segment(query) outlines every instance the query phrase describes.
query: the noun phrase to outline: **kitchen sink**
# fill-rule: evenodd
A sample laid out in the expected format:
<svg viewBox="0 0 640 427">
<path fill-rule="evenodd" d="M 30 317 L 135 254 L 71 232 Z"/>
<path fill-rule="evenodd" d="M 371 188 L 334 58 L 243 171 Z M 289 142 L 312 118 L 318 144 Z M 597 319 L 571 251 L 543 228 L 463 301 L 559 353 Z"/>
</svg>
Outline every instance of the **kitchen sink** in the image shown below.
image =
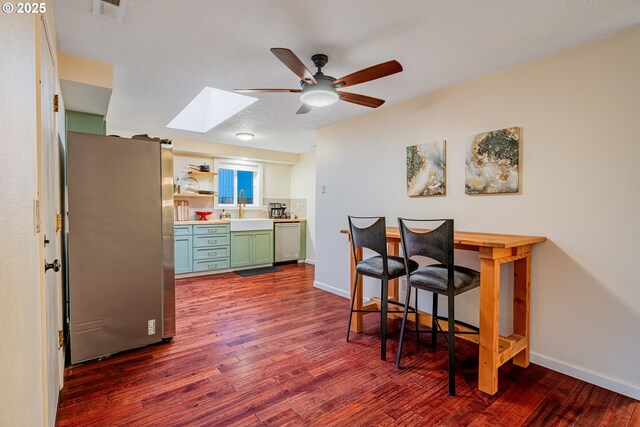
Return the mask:
<svg viewBox="0 0 640 427">
<path fill-rule="evenodd" d="M 259 218 L 243 218 L 241 219 L 230 219 L 230 231 L 242 231 L 265 230 L 273 230 L 273 222 L 271 219 Z"/>
</svg>

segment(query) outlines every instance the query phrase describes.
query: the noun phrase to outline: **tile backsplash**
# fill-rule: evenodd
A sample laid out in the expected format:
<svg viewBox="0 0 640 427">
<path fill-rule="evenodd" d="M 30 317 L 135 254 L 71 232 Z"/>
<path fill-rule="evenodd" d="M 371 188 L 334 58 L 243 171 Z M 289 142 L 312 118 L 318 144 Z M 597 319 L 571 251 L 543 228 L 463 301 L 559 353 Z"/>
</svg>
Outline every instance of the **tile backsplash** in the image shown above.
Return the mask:
<svg viewBox="0 0 640 427">
<path fill-rule="evenodd" d="M 298 199 L 276 198 L 263 198 L 263 205 L 268 209 L 269 203 L 286 203 L 287 207 L 286 212 L 291 214 L 291 216 L 296 215 L 300 218 L 306 218 L 306 199 Z"/>
</svg>

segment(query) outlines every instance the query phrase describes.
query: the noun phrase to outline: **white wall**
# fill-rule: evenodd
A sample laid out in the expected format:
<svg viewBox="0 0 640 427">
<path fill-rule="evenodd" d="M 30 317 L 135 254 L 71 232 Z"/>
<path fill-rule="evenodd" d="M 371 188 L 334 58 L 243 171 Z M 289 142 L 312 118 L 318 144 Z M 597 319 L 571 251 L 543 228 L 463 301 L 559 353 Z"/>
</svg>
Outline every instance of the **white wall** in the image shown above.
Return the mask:
<svg viewBox="0 0 640 427">
<path fill-rule="evenodd" d="M 307 238 L 306 253 L 306 260 L 313 263 L 315 259 L 315 212 L 316 190 L 316 158 L 315 149 L 300 155 L 300 161 L 291 167 L 291 175 L 290 179 L 291 185 L 291 199 L 306 199 Z M 291 205 L 291 209 L 296 208 Z"/>
<path fill-rule="evenodd" d="M 2 184 L 0 188 L 0 258 L 3 262 L 0 280 L 0 378 L 0 426 L 40 426 L 44 421 L 43 404 L 42 337 L 39 277 L 40 269 L 38 236 L 34 234 L 33 217 L 33 200 L 37 198 L 36 87 L 36 34 L 35 17 L 1 14 L 0 19 L 0 110 L 0 168 L 2 172 Z"/>
<path fill-rule="evenodd" d="M 264 187 L 264 191 L 263 198 L 271 198 L 290 199 L 291 165 L 270 163 L 264 163 L 263 171 L 264 175 L 264 179 L 263 183 Z"/>
<path fill-rule="evenodd" d="M 547 236 L 549 240 L 533 249 L 531 302 L 532 361 L 640 399 L 640 264 L 637 260 L 637 239 L 640 234 L 640 190 L 637 167 L 640 156 L 640 27 L 630 31 L 388 108 L 319 130 L 317 148 L 317 190 L 326 184 L 326 194 L 317 193 L 316 274 L 317 285 L 345 295 L 349 288 L 349 251 L 346 237 L 337 231 L 347 226 L 347 214 L 386 215 L 388 223 L 395 223 L 398 216 L 455 218 L 457 229 Z M 469 196 L 464 194 L 464 143 L 471 134 L 512 126 L 523 127 L 523 148 L 521 161 L 522 191 L 521 195 Z M 446 138 L 447 142 L 447 197 L 407 198 L 405 183 L 405 146 Z M 477 293 L 457 298 L 462 317 L 478 319 Z M 469 266 L 478 262 L 467 255 L 457 259 Z"/>
</svg>

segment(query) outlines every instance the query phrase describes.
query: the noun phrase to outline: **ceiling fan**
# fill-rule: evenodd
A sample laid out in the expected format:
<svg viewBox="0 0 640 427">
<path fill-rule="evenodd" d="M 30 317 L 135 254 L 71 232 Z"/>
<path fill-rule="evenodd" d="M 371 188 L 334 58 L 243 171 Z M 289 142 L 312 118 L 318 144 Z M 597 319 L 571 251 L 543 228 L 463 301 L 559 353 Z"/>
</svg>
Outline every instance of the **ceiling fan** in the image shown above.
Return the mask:
<svg viewBox="0 0 640 427">
<path fill-rule="evenodd" d="M 301 89 L 235 89 L 236 92 L 246 93 L 265 92 L 280 92 L 301 93 L 300 100 L 304 103 L 295 114 L 306 114 L 314 107 L 321 107 L 330 105 L 340 100 L 372 108 L 376 108 L 382 105 L 385 101 L 381 99 L 337 90 L 344 87 L 351 86 L 385 77 L 402 71 L 403 69 L 399 62 L 393 60 L 369 67 L 337 79 L 324 74 L 321 70 L 328 63 L 328 56 L 324 54 L 314 54 L 311 59 L 318 70 L 313 76 L 304 63 L 288 48 L 271 48 L 271 52 L 295 74 L 300 78 Z"/>
</svg>

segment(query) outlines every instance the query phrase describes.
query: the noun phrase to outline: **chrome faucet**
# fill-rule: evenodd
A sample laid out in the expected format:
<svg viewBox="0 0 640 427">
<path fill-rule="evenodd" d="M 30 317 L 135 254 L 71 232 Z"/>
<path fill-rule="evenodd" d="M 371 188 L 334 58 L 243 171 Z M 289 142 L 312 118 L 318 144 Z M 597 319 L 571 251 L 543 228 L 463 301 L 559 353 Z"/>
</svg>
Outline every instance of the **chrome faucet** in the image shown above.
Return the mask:
<svg viewBox="0 0 640 427">
<path fill-rule="evenodd" d="M 246 208 L 246 198 L 244 189 L 240 189 L 239 193 L 238 194 L 238 214 L 239 218 L 243 218 L 243 216 L 245 212 L 242 208 L 243 203 L 245 208 Z"/>
</svg>

